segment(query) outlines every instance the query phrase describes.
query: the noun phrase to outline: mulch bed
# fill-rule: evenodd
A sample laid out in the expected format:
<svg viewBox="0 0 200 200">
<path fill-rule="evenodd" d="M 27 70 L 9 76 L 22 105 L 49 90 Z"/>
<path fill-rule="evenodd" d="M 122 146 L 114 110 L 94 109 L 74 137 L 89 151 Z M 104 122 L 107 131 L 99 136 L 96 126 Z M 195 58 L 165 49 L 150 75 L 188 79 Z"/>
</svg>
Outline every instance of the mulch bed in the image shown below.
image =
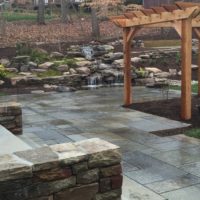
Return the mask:
<svg viewBox="0 0 200 200">
<path fill-rule="evenodd" d="M 161 136 L 166 136 L 180 134 L 184 133 L 187 129 L 196 128 L 200 128 L 200 113 L 198 109 L 197 105 L 200 105 L 200 97 L 194 96 L 193 95 L 192 102 L 192 116 L 191 120 L 186 120 L 188 121 L 181 120 L 180 115 L 181 106 L 181 102 L 180 98 L 177 98 L 165 100 L 160 100 L 148 102 L 139 103 L 135 103 L 129 106 L 128 107 L 128 108 L 141 111 L 147 113 L 167 118 L 178 121 L 180 121 L 191 124 L 192 125 L 188 128 L 176 129 L 164 131 L 154 132 L 154 134 Z"/>
</svg>

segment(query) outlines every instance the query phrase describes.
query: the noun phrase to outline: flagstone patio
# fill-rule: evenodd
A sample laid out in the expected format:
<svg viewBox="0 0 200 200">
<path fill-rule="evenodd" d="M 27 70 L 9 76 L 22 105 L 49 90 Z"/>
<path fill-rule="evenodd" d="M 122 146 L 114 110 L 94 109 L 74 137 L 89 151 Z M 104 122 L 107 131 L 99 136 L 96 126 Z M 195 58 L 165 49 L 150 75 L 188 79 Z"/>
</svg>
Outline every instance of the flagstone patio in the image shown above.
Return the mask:
<svg viewBox="0 0 200 200">
<path fill-rule="evenodd" d="M 187 200 L 192 197 L 193 200 L 199 199 L 200 191 L 200 140 L 198 140 L 184 136 L 159 137 L 148 132 L 170 129 L 185 127 L 189 125 L 183 123 L 128 109 L 122 107 L 122 88 L 117 87 L 115 88 L 103 88 L 96 90 L 92 90 L 78 91 L 74 93 L 59 93 L 25 95 L 1 97 L 0 101 L 16 101 L 22 103 L 23 113 L 23 127 L 24 134 L 18 137 L 33 148 L 52 144 L 84 140 L 88 138 L 98 137 L 120 146 L 123 154 L 123 164 L 124 182 L 122 200 L 136 199 L 147 200 L 161 200 L 166 199 L 173 200 L 178 199 L 183 200 Z M 134 90 L 135 101 L 145 101 L 165 98 L 161 91 L 137 86 Z M 170 91 L 169 98 L 175 97 L 179 97 L 180 93 L 176 91 Z"/>
</svg>

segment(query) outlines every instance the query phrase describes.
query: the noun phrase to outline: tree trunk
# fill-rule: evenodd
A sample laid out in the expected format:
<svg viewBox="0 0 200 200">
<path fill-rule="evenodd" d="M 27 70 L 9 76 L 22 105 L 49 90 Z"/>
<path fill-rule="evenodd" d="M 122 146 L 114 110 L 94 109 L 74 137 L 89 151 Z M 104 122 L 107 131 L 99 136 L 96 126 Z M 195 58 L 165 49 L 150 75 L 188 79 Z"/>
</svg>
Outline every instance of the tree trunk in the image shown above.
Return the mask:
<svg viewBox="0 0 200 200">
<path fill-rule="evenodd" d="M 95 38 L 99 38 L 100 36 L 100 30 L 99 23 L 95 8 L 92 8 L 91 12 L 92 18 L 92 36 Z"/>
<path fill-rule="evenodd" d="M 37 18 L 38 24 L 43 25 L 45 24 L 45 4 L 44 0 L 38 0 L 38 14 Z"/>
<path fill-rule="evenodd" d="M 69 11 L 68 2 L 69 4 L 68 0 L 61 0 L 61 19 L 62 23 L 68 23 L 70 21 L 69 17 L 68 13 L 69 15 Z"/>
</svg>

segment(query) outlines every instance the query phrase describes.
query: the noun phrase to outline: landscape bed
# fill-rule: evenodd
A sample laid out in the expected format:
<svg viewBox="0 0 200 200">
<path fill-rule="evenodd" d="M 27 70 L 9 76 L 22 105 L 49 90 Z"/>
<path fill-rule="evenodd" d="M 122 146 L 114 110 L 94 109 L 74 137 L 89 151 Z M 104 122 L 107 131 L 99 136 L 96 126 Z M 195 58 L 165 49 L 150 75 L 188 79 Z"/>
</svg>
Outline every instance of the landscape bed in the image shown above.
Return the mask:
<svg viewBox="0 0 200 200">
<path fill-rule="evenodd" d="M 188 134 L 188 135 L 195 130 L 199 130 L 199 136 L 200 134 L 200 113 L 198 107 L 199 105 L 200 107 L 200 97 L 194 96 L 193 95 L 192 102 L 192 116 L 191 120 L 183 121 L 180 117 L 181 103 L 181 99 L 179 98 L 169 99 L 154 101 L 138 103 L 133 103 L 132 105 L 128 106 L 128 108 L 141 111 L 143 112 L 152 114 L 178 121 L 181 121 L 186 123 L 191 124 L 191 126 L 186 128 L 176 129 L 163 131 L 153 132 L 155 134 L 161 136 L 165 136 L 181 134 Z"/>
</svg>

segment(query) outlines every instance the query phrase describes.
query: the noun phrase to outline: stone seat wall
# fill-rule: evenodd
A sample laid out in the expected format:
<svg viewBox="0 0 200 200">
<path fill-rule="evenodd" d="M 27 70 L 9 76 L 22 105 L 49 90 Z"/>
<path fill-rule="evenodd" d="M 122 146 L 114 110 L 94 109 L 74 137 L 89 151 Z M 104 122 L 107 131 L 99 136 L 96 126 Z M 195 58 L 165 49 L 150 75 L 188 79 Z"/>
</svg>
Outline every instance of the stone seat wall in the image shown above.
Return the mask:
<svg viewBox="0 0 200 200">
<path fill-rule="evenodd" d="M 7 102 L 5 103 L 0 103 L 0 125 L 4 126 L 7 129 L 14 134 L 22 134 L 22 112 L 21 105 L 19 103 L 13 102 Z"/>
<path fill-rule="evenodd" d="M 122 182 L 121 158 L 121 154 L 118 147 L 105 141 L 98 139 L 90 139 L 84 141 L 73 143 L 59 144 L 48 147 L 42 147 L 37 149 L 22 151 L 7 155 L 0 156 L 0 200 L 82 200 L 116 200 L 120 199 Z"/>
</svg>

